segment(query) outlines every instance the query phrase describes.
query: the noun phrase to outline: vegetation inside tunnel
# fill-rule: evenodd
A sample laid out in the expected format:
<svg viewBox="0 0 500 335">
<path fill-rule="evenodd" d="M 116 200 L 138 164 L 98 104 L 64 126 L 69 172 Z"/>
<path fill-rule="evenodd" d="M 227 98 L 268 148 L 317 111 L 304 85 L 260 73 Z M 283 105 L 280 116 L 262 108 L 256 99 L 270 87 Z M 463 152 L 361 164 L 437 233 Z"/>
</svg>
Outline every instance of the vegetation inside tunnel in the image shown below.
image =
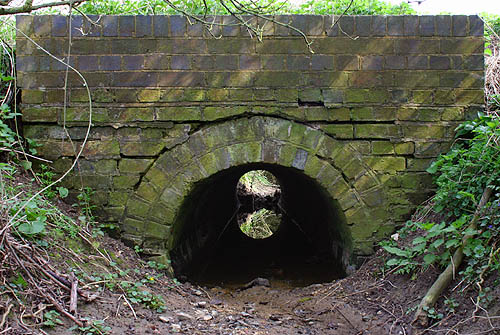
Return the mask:
<svg viewBox="0 0 500 335">
<path fill-rule="evenodd" d="M 171 253 L 172 263 L 177 277 L 182 280 L 187 280 L 207 284 L 241 284 L 258 277 L 263 277 L 285 281 L 292 285 L 298 286 L 327 281 L 346 276 L 345 272 L 350 252 L 350 237 L 345 231 L 342 211 L 338 207 L 335 199 L 331 199 L 315 181 L 303 174 L 300 170 L 275 165 L 253 164 L 233 168 L 220 172 L 199 183 L 183 204 L 180 214 L 175 223 L 177 236 Z M 238 215 L 246 205 L 237 195 L 237 185 L 240 177 L 249 171 L 258 169 L 270 171 L 277 179 L 281 187 L 281 192 L 276 206 L 281 218 L 281 224 L 271 236 L 263 239 L 255 239 L 244 234 L 238 222 Z"/>
</svg>

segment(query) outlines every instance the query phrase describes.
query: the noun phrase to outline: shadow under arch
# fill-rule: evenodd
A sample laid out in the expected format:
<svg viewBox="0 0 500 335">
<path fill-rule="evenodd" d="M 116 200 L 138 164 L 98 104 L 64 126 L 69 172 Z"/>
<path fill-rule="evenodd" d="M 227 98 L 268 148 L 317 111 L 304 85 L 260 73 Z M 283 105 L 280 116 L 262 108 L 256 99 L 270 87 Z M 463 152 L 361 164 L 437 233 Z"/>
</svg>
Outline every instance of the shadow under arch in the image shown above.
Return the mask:
<svg viewBox="0 0 500 335">
<path fill-rule="evenodd" d="M 330 196 L 318 183 L 298 169 L 273 164 L 253 163 L 230 168 L 220 172 L 198 183 L 182 205 L 175 225 L 182 228 L 170 254 L 175 272 L 178 278 L 206 282 L 221 282 L 226 280 L 244 282 L 260 276 L 265 277 L 271 275 L 301 283 L 324 282 L 345 276 L 345 268 L 348 264 L 352 246 L 351 238 L 346 226 L 345 216 L 337 201 Z M 281 186 L 281 198 L 279 204 L 283 217 L 281 225 L 273 235 L 265 239 L 254 239 L 247 236 L 239 229 L 236 216 L 239 204 L 236 194 L 236 186 L 240 177 L 250 170 L 267 170 L 277 178 Z"/>
</svg>

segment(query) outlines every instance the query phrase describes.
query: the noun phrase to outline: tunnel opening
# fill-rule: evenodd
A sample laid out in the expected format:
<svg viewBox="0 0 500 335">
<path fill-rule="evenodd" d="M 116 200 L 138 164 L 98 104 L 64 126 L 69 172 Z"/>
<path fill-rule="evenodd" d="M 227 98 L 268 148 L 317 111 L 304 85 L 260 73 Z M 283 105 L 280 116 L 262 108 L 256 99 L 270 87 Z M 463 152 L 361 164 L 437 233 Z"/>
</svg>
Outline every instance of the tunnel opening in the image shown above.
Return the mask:
<svg viewBox="0 0 500 335">
<path fill-rule="evenodd" d="M 277 178 L 270 172 L 266 170 L 251 170 L 239 178 L 236 191 L 238 202 L 237 222 L 240 229 L 245 235 L 255 239 L 262 239 L 271 237 L 279 228 L 283 218 L 283 214 L 280 208 L 279 202 L 281 195 L 281 187 Z"/>
<path fill-rule="evenodd" d="M 185 199 L 175 223 L 173 245 L 170 254 L 175 274 L 179 279 L 206 285 L 239 285 L 258 277 L 263 277 L 293 286 L 304 286 L 314 283 L 328 282 L 345 276 L 350 254 L 351 244 L 350 236 L 347 232 L 344 215 L 337 202 L 315 181 L 298 169 L 263 163 L 234 167 L 220 172 L 196 184 L 191 194 Z M 247 235 L 241 229 L 241 221 L 237 217 L 247 211 L 245 201 L 238 194 L 239 179 L 248 171 L 263 170 L 274 175 L 280 187 L 278 196 L 274 195 L 273 201 L 267 202 L 280 219 L 277 229 L 269 237 L 257 239 Z"/>
</svg>

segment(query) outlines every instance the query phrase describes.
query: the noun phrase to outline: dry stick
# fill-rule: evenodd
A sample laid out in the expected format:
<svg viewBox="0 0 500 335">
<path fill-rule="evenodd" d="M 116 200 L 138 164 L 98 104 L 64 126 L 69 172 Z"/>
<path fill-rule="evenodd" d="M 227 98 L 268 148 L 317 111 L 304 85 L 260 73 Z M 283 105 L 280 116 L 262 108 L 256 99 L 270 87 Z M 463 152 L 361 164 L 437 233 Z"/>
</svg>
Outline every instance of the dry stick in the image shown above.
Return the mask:
<svg viewBox="0 0 500 335">
<path fill-rule="evenodd" d="M 2 319 L 0 323 L 0 327 L 1 329 L 4 325 L 6 321 L 6 319 L 8 315 L 9 314 L 11 309 L 14 305 L 13 304 L 9 304 L 7 308 L 5 313 L 3 314 Z"/>
<path fill-rule="evenodd" d="M 71 289 L 70 304 L 69 311 L 75 315 L 77 315 L 77 307 L 78 293 L 77 295 L 78 287 L 78 280 L 74 274 L 73 271 L 70 276 L 71 280 Z"/>
<path fill-rule="evenodd" d="M 463 250 L 472 236 L 470 235 L 464 235 L 461 246 L 457 249 L 453 255 L 452 261 L 443 272 L 442 272 L 421 301 L 416 312 L 412 323 L 418 322 L 419 326 L 427 326 L 428 320 L 426 310 L 432 307 L 451 281 L 456 270 L 461 264 L 464 257 Z M 486 205 L 492 193 L 492 189 L 488 185 L 483 193 L 472 220 L 467 229 L 475 230 L 477 227 L 477 222 L 480 216 L 481 209 Z"/>
</svg>

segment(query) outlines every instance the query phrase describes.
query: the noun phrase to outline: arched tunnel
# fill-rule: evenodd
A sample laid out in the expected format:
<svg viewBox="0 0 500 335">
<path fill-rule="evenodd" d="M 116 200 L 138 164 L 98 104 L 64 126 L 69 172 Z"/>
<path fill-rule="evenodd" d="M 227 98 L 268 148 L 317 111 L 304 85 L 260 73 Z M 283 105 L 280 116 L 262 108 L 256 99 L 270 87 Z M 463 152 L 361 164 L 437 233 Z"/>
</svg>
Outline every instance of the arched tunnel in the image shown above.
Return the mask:
<svg viewBox="0 0 500 335">
<path fill-rule="evenodd" d="M 345 276 L 345 269 L 348 264 L 351 247 L 351 240 L 346 228 L 344 215 L 336 200 L 331 198 L 318 183 L 298 169 L 271 164 L 256 163 L 235 167 L 219 172 L 204 180 L 197 183 L 182 205 L 175 223 L 177 229 L 171 254 L 172 263 L 176 276 L 182 280 L 188 280 L 201 283 L 213 283 L 244 282 L 257 277 L 274 277 L 301 285 L 327 281 Z M 282 220 L 276 232 L 266 239 L 254 239 L 246 235 L 241 231 L 237 221 L 237 213 L 241 208 L 236 189 L 241 176 L 251 170 L 266 170 L 272 173 L 280 183 L 281 195 L 279 202 Z"/>
</svg>

